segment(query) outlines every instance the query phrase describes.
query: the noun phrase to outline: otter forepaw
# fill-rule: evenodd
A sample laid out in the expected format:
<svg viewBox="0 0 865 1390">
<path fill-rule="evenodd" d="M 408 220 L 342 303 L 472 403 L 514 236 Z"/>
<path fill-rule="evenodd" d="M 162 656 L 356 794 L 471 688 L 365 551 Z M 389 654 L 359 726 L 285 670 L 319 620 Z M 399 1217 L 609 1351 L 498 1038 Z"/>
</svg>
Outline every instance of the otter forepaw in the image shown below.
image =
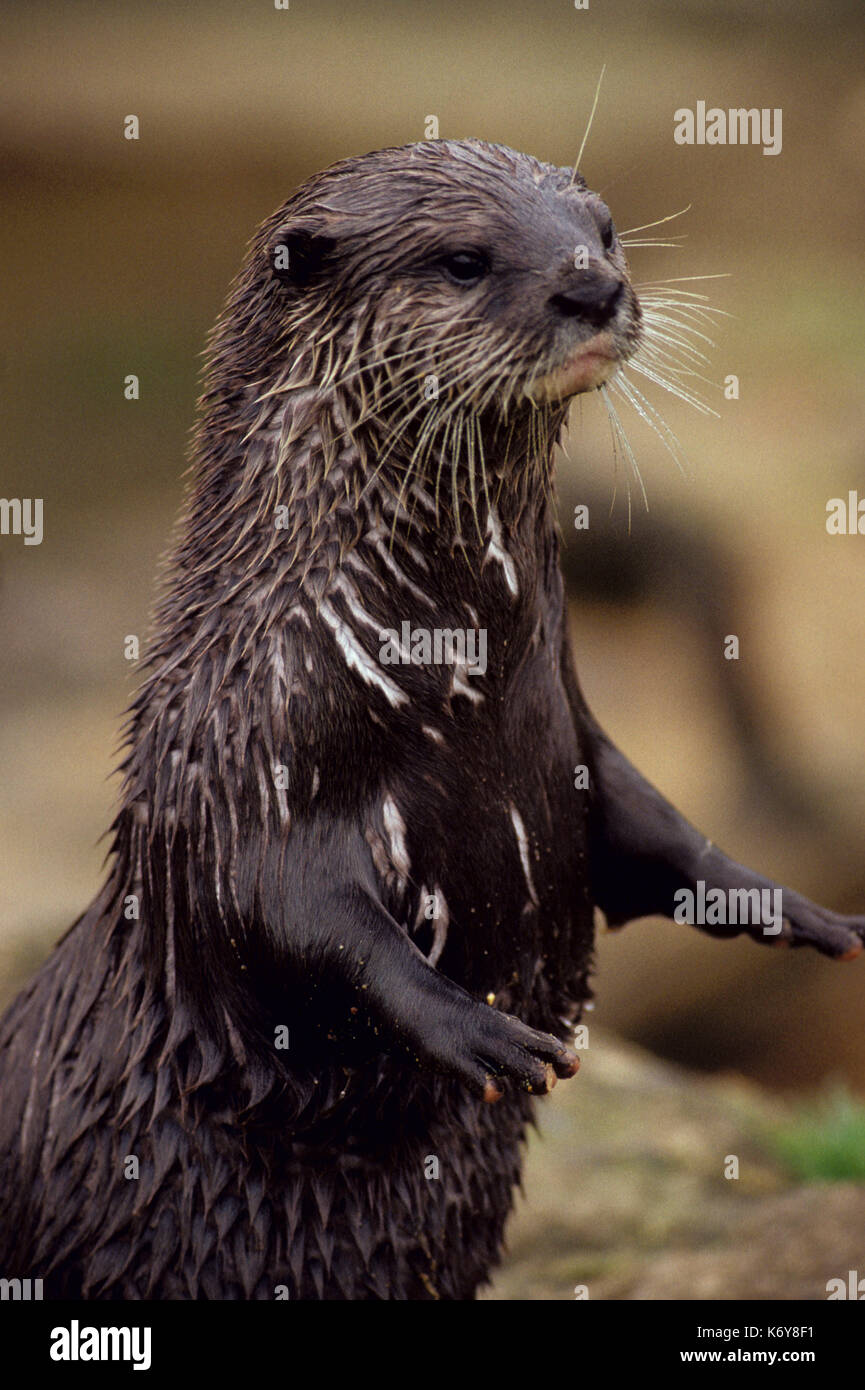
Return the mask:
<svg viewBox="0 0 865 1390">
<path fill-rule="evenodd" d="M 510 1081 L 533 1094 L 544 1094 L 550 1091 L 558 1079 L 573 1076 L 579 1068 L 579 1056 L 551 1035 L 534 1030 L 517 1019 L 486 1004 L 478 1004 L 468 1019 L 460 1019 L 460 1026 L 441 1037 L 430 1059 L 437 1069 L 458 1076 L 477 1094 L 489 1103 L 501 1099 L 504 1081 Z"/>
<path fill-rule="evenodd" d="M 862 951 L 865 940 L 865 918 L 841 916 L 799 895 L 784 891 L 781 932 L 774 937 L 759 937 L 767 942 L 795 946 L 809 946 L 834 959 L 844 961 L 855 959 Z"/>
<path fill-rule="evenodd" d="M 706 846 L 712 853 L 701 855 L 691 890 L 692 900 L 703 901 L 708 906 L 712 898 L 728 902 L 722 923 L 709 923 L 703 918 L 697 922 L 700 930 L 717 937 L 730 937 L 745 932 L 755 941 L 765 945 L 810 946 L 832 959 L 851 960 L 860 954 L 865 943 L 865 916 L 843 916 L 731 860 L 714 846 Z"/>
<path fill-rule="evenodd" d="M 727 890 L 733 882 L 737 888 L 758 888 L 774 902 L 771 920 L 765 921 L 758 913 L 758 920 L 737 925 L 701 925 L 700 929 L 714 936 L 732 936 L 744 931 L 758 943 L 771 946 L 811 947 L 833 959 L 846 961 L 856 958 L 862 951 L 865 940 L 865 918 L 840 915 L 789 889 L 783 888 L 734 865 L 735 874 L 719 874 L 712 878 L 713 885 Z"/>
</svg>

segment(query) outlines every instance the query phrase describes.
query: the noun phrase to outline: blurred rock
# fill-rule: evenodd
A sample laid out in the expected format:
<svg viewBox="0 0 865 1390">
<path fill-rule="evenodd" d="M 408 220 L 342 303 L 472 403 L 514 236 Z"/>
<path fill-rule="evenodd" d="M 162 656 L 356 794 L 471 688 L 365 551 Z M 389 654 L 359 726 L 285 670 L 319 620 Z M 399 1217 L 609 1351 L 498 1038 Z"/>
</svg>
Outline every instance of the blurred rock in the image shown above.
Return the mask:
<svg viewBox="0 0 865 1390">
<path fill-rule="evenodd" d="M 796 1189 L 781 1196 L 754 1203 L 728 1232 L 725 1241 L 712 1250 L 695 1253 L 673 1253 L 650 1263 L 622 1296 L 642 1300 L 683 1300 L 765 1299 L 814 1300 L 827 1298 L 827 1282 L 841 1277 L 847 1287 L 850 1270 L 862 1272 L 865 1249 L 865 1188 L 854 1183 Z"/>
<path fill-rule="evenodd" d="M 576 1285 L 587 1285 L 591 1299 L 825 1299 L 827 1280 L 863 1266 L 862 1230 L 865 1225 L 865 1187 L 849 1184 L 796 1187 L 761 1142 L 761 1136 L 788 1117 L 786 1105 L 740 1078 L 704 1079 L 665 1063 L 594 1028 L 577 1079 L 561 1086 L 540 1107 L 540 1135 L 532 1136 L 524 1182 L 525 1193 L 509 1229 L 509 1255 L 486 1298 L 560 1300 L 573 1298 Z M 723 1176 L 732 1155 L 738 1160 L 738 1180 Z"/>
</svg>

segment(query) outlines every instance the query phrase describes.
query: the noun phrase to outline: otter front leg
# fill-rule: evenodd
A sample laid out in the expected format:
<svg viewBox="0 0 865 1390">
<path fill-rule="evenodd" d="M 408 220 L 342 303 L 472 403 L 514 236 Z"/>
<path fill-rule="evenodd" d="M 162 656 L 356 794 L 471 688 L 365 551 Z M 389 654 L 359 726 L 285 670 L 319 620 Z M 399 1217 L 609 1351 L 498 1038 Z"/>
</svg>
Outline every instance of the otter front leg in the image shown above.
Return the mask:
<svg viewBox="0 0 865 1390">
<path fill-rule="evenodd" d="M 291 972 L 313 984 L 320 998 L 327 995 L 327 979 L 339 984 L 333 998 L 347 996 L 352 1010 L 366 1018 L 386 1046 L 406 1051 L 417 1065 L 457 1077 L 487 1102 L 501 1097 L 501 1079 L 508 1079 L 532 1093 L 547 1093 L 559 1078 L 574 1075 L 580 1059 L 553 1036 L 543 1033 L 475 998 L 431 965 L 381 903 L 366 844 L 352 825 L 295 823 L 280 867 L 273 862 L 259 886 L 277 950 Z M 338 1031 L 341 1019 L 320 1020 Z"/>
<path fill-rule="evenodd" d="M 704 895 L 716 888 L 727 894 L 732 890 L 780 890 L 780 924 L 696 924 L 711 936 L 732 937 L 744 931 L 763 944 L 809 945 L 832 958 L 847 960 L 859 955 L 865 938 L 865 918 L 840 916 L 730 859 L 686 821 L 624 757 L 596 725 L 583 704 L 581 726 L 591 745 L 594 781 L 590 819 L 590 852 L 594 899 L 612 925 L 620 925 L 633 918 L 653 914 L 673 917 L 677 895 L 683 888 L 696 895 L 702 882 Z"/>
<path fill-rule="evenodd" d="M 380 904 L 362 887 L 354 886 L 332 894 L 322 907 L 331 940 L 338 945 L 340 969 L 375 1022 L 422 1065 L 458 1077 L 486 1101 L 498 1100 L 502 1093 L 497 1078 L 508 1078 L 534 1094 L 548 1092 L 558 1077 L 572 1076 L 578 1068 L 579 1058 L 554 1037 L 534 1030 L 513 1017 L 480 1002 L 428 964 L 425 958 Z"/>
</svg>

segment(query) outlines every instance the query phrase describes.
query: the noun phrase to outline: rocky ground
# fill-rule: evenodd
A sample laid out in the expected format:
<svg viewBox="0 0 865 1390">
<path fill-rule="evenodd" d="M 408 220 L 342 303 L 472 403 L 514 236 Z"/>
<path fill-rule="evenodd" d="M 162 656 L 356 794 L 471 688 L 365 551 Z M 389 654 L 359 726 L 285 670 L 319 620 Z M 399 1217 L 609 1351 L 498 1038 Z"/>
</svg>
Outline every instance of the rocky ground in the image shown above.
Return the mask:
<svg viewBox="0 0 865 1390">
<path fill-rule="evenodd" d="M 865 1268 L 865 1185 L 849 1182 L 798 1185 L 772 1153 L 770 1134 L 789 1118 L 785 1104 L 739 1079 L 714 1080 L 680 1070 L 594 1029 L 577 1080 L 560 1086 L 540 1107 L 540 1132 L 530 1140 L 524 1190 L 509 1230 L 509 1254 L 486 1297 L 492 1299 L 564 1300 L 574 1298 L 576 1286 L 585 1285 L 591 1299 L 826 1299 L 828 1280 Z M 738 1159 L 738 1178 L 724 1177 L 733 1159 Z"/>
</svg>

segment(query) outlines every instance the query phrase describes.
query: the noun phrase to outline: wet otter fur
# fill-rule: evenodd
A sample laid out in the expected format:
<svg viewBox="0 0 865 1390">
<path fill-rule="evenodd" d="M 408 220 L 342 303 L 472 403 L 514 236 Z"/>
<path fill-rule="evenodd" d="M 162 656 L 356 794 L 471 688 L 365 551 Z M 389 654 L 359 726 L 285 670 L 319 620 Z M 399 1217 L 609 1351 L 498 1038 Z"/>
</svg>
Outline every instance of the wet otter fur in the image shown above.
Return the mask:
<svg viewBox="0 0 865 1390">
<path fill-rule="evenodd" d="M 258 231 L 213 338 L 188 503 L 167 573 L 144 681 L 130 711 L 122 793 L 107 884 L 4 1018 L 0 1032 L 0 1177 L 6 1197 L 0 1236 L 0 1273 L 43 1278 L 46 1298 L 131 1299 L 470 1299 L 500 1254 L 534 1095 L 577 1070 L 568 1032 L 588 996 L 595 904 L 614 922 L 673 909 L 673 893 L 700 880 L 724 889 L 768 884 L 709 846 L 611 746 L 582 701 L 569 650 L 551 495 L 552 457 L 571 395 L 606 382 L 641 348 L 641 312 L 607 208 L 570 172 L 480 141 L 436 141 L 348 160 L 311 179 Z M 785 890 L 783 940 L 847 957 L 860 949 L 865 922 L 840 918 Z M 470 662 L 453 633 L 486 634 L 486 660 Z M 436 661 L 414 634 L 451 633 L 448 659 Z M 573 785 L 578 765 L 589 767 L 588 788 Z"/>
</svg>

